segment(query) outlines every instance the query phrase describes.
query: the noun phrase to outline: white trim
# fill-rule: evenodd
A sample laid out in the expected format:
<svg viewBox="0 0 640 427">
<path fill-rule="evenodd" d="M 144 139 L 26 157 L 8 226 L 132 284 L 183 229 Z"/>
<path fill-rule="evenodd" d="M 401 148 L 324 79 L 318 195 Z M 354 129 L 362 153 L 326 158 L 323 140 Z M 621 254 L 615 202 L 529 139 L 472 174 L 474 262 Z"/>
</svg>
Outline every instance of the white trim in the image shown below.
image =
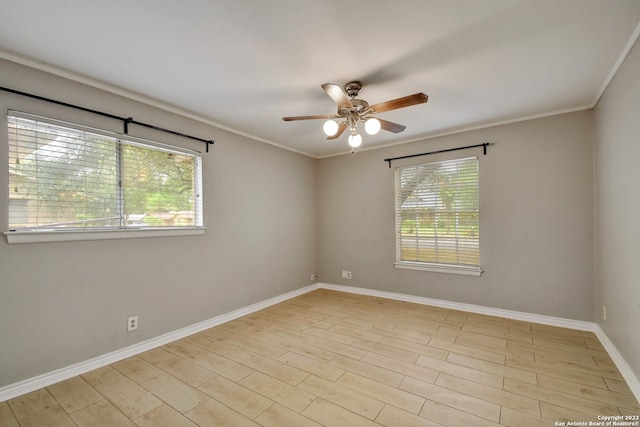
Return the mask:
<svg viewBox="0 0 640 427">
<path fill-rule="evenodd" d="M 295 149 L 239 130 L 223 124 L 211 119 L 176 106 L 153 99 L 147 96 L 132 92 L 117 86 L 31 58 L 0 48 L 0 58 L 68 79 L 167 111 L 217 128 L 289 151 L 316 159 L 322 159 L 350 154 L 350 151 L 331 153 L 324 155 L 310 153 Z M 451 135 L 498 126 L 580 111 L 594 108 L 613 78 L 614 78 L 629 52 L 640 36 L 640 22 L 635 28 L 617 60 L 603 83 L 593 99 L 589 104 L 576 106 L 527 116 L 501 120 L 497 120 L 482 124 L 455 128 L 400 141 L 368 147 L 361 148 L 357 151 L 365 151 L 384 148 Z"/>
<path fill-rule="evenodd" d="M 467 132 L 505 125 L 512 124 L 549 117 L 576 112 L 588 110 L 594 107 L 591 104 L 555 110 L 543 113 L 509 119 L 495 121 L 477 125 L 465 127 L 456 127 L 434 133 L 427 133 L 413 138 L 384 144 L 360 148 L 355 152 L 360 152 L 385 148 L 417 142 L 426 141 L 433 139 L 451 135 L 455 135 Z M 351 154 L 351 151 L 343 151 L 337 153 L 329 154 L 315 157 L 317 159 L 322 159 Z"/>
<path fill-rule="evenodd" d="M 75 230 L 71 231 L 62 229 L 50 230 L 14 231 L 4 232 L 8 243 L 12 244 L 17 243 L 41 243 L 71 241 L 100 240 L 135 238 L 185 236 L 204 235 L 207 227 L 166 227 L 162 228 L 156 227 L 150 227 L 148 228 L 138 228 L 103 230 Z"/>
<path fill-rule="evenodd" d="M 640 381 L 631 368 L 626 362 L 613 343 L 609 339 L 608 337 L 602 329 L 599 324 L 596 324 L 594 332 L 624 378 L 635 397 L 640 403 Z"/>
<path fill-rule="evenodd" d="M 450 265 L 452 266 L 423 263 L 411 262 L 403 261 L 399 261 L 394 264 L 396 269 L 403 269 L 423 271 L 443 273 L 463 275 L 474 276 L 478 277 L 482 275 L 483 270 L 478 267 L 469 267 Z"/>
<path fill-rule="evenodd" d="M 251 139 L 271 145 L 281 149 L 317 159 L 315 155 L 291 148 L 263 138 L 236 129 L 206 117 L 189 111 L 171 104 L 165 103 L 141 94 L 127 90 L 115 85 L 108 83 L 40 61 L 2 49 L 0 49 L 0 58 L 41 71 L 83 84 L 98 89 L 169 112 L 204 124 L 210 125 L 222 130 Z"/>
<path fill-rule="evenodd" d="M 476 125 L 456 127 L 412 138 L 374 146 L 359 148 L 359 152 L 391 147 L 410 143 L 424 141 L 445 136 L 454 135 L 472 131 L 538 119 L 580 111 L 593 109 L 596 105 L 604 93 L 606 89 L 617 73 L 622 64 L 638 39 L 640 39 L 640 23 L 638 23 L 606 78 L 590 103 L 541 113 L 501 120 L 496 120 L 481 124 Z M 350 150 L 341 152 L 315 156 L 316 159 L 322 159 L 350 154 Z"/>
<path fill-rule="evenodd" d="M 8 400 L 90 371 L 161 346 L 252 313 L 303 294 L 317 289 L 318 285 L 314 284 L 285 293 L 212 318 L 159 336 L 103 355 L 12 384 L 0 388 L 0 402 Z"/>
<path fill-rule="evenodd" d="M 124 359 L 219 325 L 320 288 L 344 292 L 378 297 L 475 313 L 579 330 L 594 332 L 621 373 L 636 398 L 640 401 L 640 382 L 633 371 L 597 323 L 514 311 L 416 296 L 369 289 L 324 283 L 316 283 L 212 318 L 204 321 L 142 342 L 137 344 L 66 367 L 9 385 L 0 388 L 0 402 L 5 401 Z"/>
<path fill-rule="evenodd" d="M 620 372 L 637 400 L 640 401 L 640 381 L 614 345 L 597 323 L 535 314 L 469 304 L 389 292 L 341 285 L 318 283 L 319 288 L 402 301 L 451 309 L 530 322 L 547 325 L 592 332 L 596 335 Z"/>
<path fill-rule="evenodd" d="M 632 48 L 640 36 L 640 23 L 638 23 L 633 32 L 630 38 L 627 42 L 617 60 L 614 64 L 608 75 L 599 90 L 596 94 L 591 104 L 591 108 L 594 108 L 604 93 L 610 83 L 613 79 Z"/>
<path fill-rule="evenodd" d="M 566 328 L 595 332 L 596 323 L 591 322 L 581 321 L 536 314 L 483 306 L 410 295 L 348 286 L 320 283 L 320 288 L 377 297 L 445 308 L 492 316 L 524 321 L 541 324 Z"/>
</svg>

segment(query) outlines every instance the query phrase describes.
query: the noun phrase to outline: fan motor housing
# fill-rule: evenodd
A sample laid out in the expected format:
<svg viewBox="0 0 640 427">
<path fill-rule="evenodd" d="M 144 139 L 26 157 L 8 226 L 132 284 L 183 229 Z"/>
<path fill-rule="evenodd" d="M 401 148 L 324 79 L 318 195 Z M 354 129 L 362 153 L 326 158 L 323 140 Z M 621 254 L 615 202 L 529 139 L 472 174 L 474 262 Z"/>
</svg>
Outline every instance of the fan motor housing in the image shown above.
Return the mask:
<svg viewBox="0 0 640 427">
<path fill-rule="evenodd" d="M 364 111 L 368 108 L 369 104 L 366 101 L 359 99 L 354 98 L 350 100 L 354 108 L 353 107 L 352 111 L 355 110 L 355 112 L 360 113 Z"/>
<path fill-rule="evenodd" d="M 368 111 L 369 106 L 368 102 L 360 99 L 352 98 L 350 100 L 352 107 L 338 107 L 338 114 L 341 116 L 346 116 L 353 115 L 358 116 L 363 114 Z"/>
<path fill-rule="evenodd" d="M 359 93 L 362 88 L 362 86 L 361 82 L 350 82 L 345 85 L 345 91 L 348 96 L 352 98 L 355 98 Z"/>
</svg>

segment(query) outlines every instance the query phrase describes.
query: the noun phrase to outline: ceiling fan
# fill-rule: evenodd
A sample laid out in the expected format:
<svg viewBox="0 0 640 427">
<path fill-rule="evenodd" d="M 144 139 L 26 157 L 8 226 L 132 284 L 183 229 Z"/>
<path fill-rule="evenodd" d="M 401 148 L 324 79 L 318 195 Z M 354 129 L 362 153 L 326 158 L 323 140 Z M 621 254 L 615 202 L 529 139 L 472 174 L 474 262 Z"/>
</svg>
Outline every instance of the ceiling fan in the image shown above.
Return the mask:
<svg viewBox="0 0 640 427">
<path fill-rule="evenodd" d="M 379 113 L 428 102 L 428 96 L 423 93 L 419 93 L 372 105 L 357 97 L 363 85 L 356 81 L 345 84 L 344 91 L 338 84 L 328 83 L 321 85 L 324 90 L 338 105 L 337 114 L 303 116 L 283 117 L 284 121 L 308 120 L 317 119 L 328 119 L 324 124 L 323 128 L 328 140 L 337 139 L 348 128 L 350 132 L 348 142 L 352 148 L 358 147 L 362 142 L 362 138 L 358 133 L 356 128 L 360 122 L 364 123 L 365 131 L 371 135 L 377 134 L 381 129 L 395 133 L 401 133 L 406 127 L 400 124 L 377 118 L 373 115 Z"/>
</svg>

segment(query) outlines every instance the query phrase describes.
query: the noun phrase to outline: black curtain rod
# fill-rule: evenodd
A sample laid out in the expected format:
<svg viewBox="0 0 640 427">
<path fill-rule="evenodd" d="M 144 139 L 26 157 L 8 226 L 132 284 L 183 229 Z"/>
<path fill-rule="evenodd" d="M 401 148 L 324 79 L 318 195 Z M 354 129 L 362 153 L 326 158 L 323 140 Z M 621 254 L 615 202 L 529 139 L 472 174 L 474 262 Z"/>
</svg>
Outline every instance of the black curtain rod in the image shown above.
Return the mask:
<svg viewBox="0 0 640 427">
<path fill-rule="evenodd" d="M 487 153 L 487 146 L 492 145 L 489 143 L 484 143 L 480 144 L 448 149 L 441 150 L 429 152 L 416 154 L 383 159 L 388 163 L 389 168 L 391 168 L 391 161 L 402 159 L 428 155 L 448 152 L 453 151 L 468 149 L 470 148 L 483 147 L 483 154 L 486 155 Z"/>
<path fill-rule="evenodd" d="M 202 142 L 206 144 L 206 152 L 209 153 L 209 145 L 213 144 L 215 140 L 208 140 L 156 126 L 134 120 L 132 117 L 122 117 L 99 111 L 52 99 L 4 87 L 0 87 L 0 90 L 11 93 L 39 100 L 48 102 L 67 107 L 91 113 L 123 122 L 124 130 L 124 134 L 128 134 L 128 125 L 133 124 L 141 126 L 186 138 Z"/>
</svg>

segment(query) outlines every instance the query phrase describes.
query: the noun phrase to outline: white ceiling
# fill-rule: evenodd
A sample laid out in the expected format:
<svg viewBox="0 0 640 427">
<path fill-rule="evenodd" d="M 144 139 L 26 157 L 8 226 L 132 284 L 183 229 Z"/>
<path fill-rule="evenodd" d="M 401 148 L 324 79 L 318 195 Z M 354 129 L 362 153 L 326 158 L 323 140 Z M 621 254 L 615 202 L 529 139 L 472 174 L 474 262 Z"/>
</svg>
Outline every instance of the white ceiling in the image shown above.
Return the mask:
<svg viewBox="0 0 640 427">
<path fill-rule="evenodd" d="M 281 116 L 333 114 L 337 107 L 319 85 L 329 82 L 342 85 L 355 79 L 364 83 L 360 96 L 372 104 L 419 92 L 429 95 L 429 103 L 379 114 L 381 118 L 408 126 L 400 135 L 382 131 L 376 136 L 363 135 L 362 149 L 393 144 L 461 130 L 592 107 L 640 32 L 640 0 L 228 0 L 0 0 L 0 56 L 160 105 L 253 138 L 316 157 L 349 152 L 345 134 L 335 141 L 325 141 L 321 120 L 282 122 Z M 215 140 L 217 135 L 201 135 Z"/>
</svg>

